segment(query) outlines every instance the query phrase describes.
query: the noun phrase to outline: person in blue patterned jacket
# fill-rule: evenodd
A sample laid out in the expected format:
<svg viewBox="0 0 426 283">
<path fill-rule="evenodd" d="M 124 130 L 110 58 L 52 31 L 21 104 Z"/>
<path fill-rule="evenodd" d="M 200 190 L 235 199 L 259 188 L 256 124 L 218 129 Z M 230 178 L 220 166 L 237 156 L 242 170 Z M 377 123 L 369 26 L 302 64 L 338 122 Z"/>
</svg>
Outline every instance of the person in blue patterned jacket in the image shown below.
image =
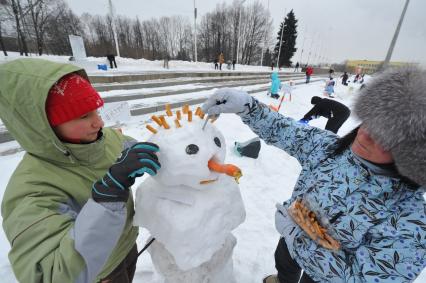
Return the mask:
<svg viewBox="0 0 426 283">
<path fill-rule="evenodd" d="M 278 147 L 297 159 L 301 165 L 302 169 L 290 199 L 277 205 L 275 220 L 276 227 L 281 236 L 275 254 L 275 261 L 278 274 L 266 277 L 263 282 L 267 283 L 310 282 L 413 282 L 426 265 L 426 219 L 424 193 L 426 183 L 426 72 L 417 68 L 404 68 L 388 71 L 376 77 L 361 91 L 354 110 L 362 122 L 356 129 L 343 138 L 318 128 L 302 125 L 293 119 L 275 112 L 243 91 L 232 89 L 220 89 L 203 104 L 203 111 L 211 117 L 224 113 L 237 113 L 250 128 L 268 144 Z M 300 198 L 311 204 L 311 210 L 321 217 L 321 221 L 339 244 L 337 249 L 329 249 L 315 241 L 289 215 L 289 206 Z"/>
</svg>

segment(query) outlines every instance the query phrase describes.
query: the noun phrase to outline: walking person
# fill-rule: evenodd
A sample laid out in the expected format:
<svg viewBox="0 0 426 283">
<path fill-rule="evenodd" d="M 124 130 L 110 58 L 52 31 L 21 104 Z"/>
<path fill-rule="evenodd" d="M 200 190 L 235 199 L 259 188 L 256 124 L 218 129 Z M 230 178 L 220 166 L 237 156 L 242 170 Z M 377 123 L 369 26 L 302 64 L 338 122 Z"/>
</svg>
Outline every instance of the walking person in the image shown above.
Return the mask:
<svg viewBox="0 0 426 283">
<path fill-rule="evenodd" d="M 277 99 L 280 97 L 279 92 L 282 86 L 277 72 L 273 72 L 271 75 L 271 84 L 269 92 L 271 97 Z"/>
<path fill-rule="evenodd" d="M 348 86 L 347 79 L 348 81 L 349 76 L 347 72 L 345 71 L 343 75 L 341 76 L 342 80 L 342 85 Z"/>
<path fill-rule="evenodd" d="M 426 71 L 414 67 L 388 71 L 377 76 L 362 89 L 355 104 L 355 111 L 361 122 L 360 126 L 342 138 L 329 131 L 302 125 L 291 118 L 281 115 L 241 90 L 221 89 L 207 99 L 202 107 L 204 112 L 215 118 L 221 113 L 235 113 L 264 141 L 285 151 L 298 160 L 302 168 L 291 198 L 276 205 L 275 226 L 281 237 L 275 253 L 275 267 L 279 273 L 264 278 L 263 283 L 331 282 L 413 282 L 426 266 L 426 204 L 423 196 L 426 183 L 426 152 L 425 147 L 426 115 Z"/>
<path fill-rule="evenodd" d="M 136 269 L 138 228 L 133 226 L 134 204 L 130 189 L 136 178 L 146 173 L 154 176 L 160 167 L 156 153 L 160 149 L 155 144 L 139 142 L 112 129 L 106 128 L 97 111 L 105 103 L 89 82 L 85 71 L 73 65 L 57 63 L 40 59 L 18 59 L 0 65 L 0 117 L 11 134 L 25 151 L 23 158 L 11 177 L 4 192 L 1 209 L 4 231 L 11 245 L 9 260 L 18 282 L 95 282 L 128 283 L 132 281 Z"/>
<path fill-rule="evenodd" d="M 333 78 L 331 76 L 330 78 L 326 83 L 324 90 L 324 95 L 330 97 L 330 98 L 334 98 L 334 90 L 335 82 Z"/>
<path fill-rule="evenodd" d="M 223 52 L 221 52 L 218 57 L 219 67 L 220 70 L 222 70 L 222 65 L 225 61 Z"/>
<path fill-rule="evenodd" d="M 214 67 L 216 71 L 219 67 L 218 64 L 218 60 L 216 57 L 214 60 Z"/>
<path fill-rule="evenodd" d="M 311 120 L 316 118 L 323 117 L 328 119 L 325 129 L 337 134 L 338 130 L 349 117 L 351 110 L 343 104 L 334 100 L 329 99 L 325 98 L 321 98 L 317 96 L 313 96 L 310 103 L 315 106 L 310 110 L 309 110 L 299 122 L 304 124 L 308 124 Z"/>
<path fill-rule="evenodd" d="M 232 67 L 234 71 L 235 69 L 236 60 L 234 58 L 232 61 Z"/>
<path fill-rule="evenodd" d="M 307 85 L 310 81 L 311 77 L 313 73 L 313 68 L 310 66 L 309 65 L 306 69 L 305 73 L 306 75 L 306 83 Z"/>
<path fill-rule="evenodd" d="M 300 66 L 298 61 L 295 66 L 294 72 L 299 72 L 299 66 Z"/>
<path fill-rule="evenodd" d="M 167 54 L 164 59 L 163 66 L 163 68 L 168 69 L 169 69 L 169 64 L 170 56 Z"/>
<path fill-rule="evenodd" d="M 115 55 L 113 54 L 109 54 L 106 56 L 108 61 L 109 61 L 110 67 L 112 70 L 114 67 L 117 68 L 116 60 L 115 59 Z"/>
</svg>

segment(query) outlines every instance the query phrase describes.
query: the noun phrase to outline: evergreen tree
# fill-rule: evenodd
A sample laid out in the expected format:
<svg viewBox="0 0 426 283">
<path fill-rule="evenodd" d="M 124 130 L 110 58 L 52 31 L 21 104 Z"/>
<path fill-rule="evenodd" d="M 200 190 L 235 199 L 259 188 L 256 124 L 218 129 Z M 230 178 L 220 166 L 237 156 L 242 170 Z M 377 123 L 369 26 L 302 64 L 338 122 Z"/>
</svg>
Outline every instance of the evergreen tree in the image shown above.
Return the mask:
<svg viewBox="0 0 426 283">
<path fill-rule="evenodd" d="M 287 15 L 283 22 L 280 24 L 280 28 L 277 37 L 278 41 L 274 49 L 275 62 L 278 58 L 279 51 L 280 45 L 280 41 L 282 29 L 284 28 L 282 39 L 281 51 L 279 61 L 279 67 L 284 66 L 291 66 L 292 64 L 291 58 L 292 58 L 297 49 L 295 47 L 297 35 L 297 24 L 298 20 L 295 17 L 293 10 L 291 10 Z"/>
</svg>

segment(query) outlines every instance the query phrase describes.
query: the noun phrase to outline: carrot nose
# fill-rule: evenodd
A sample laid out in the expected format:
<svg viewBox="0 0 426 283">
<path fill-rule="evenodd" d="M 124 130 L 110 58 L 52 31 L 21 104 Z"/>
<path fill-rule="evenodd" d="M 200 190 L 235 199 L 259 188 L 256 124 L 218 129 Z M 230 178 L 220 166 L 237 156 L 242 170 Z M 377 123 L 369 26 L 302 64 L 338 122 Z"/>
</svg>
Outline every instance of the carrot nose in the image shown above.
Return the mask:
<svg viewBox="0 0 426 283">
<path fill-rule="evenodd" d="M 234 178 L 237 183 L 239 183 L 239 179 L 242 177 L 242 173 L 240 169 L 236 166 L 231 164 L 221 164 L 216 162 L 211 159 L 208 163 L 208 168 L 214 172 L 223 173 Z"/>
</svg>

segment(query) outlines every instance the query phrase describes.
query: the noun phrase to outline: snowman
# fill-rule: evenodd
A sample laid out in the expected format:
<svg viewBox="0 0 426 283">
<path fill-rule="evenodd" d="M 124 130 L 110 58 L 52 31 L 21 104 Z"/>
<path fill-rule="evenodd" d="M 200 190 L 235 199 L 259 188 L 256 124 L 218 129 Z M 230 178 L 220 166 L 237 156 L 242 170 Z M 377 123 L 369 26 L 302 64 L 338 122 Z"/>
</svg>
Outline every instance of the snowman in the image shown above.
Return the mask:
<svg viewBox="0 0 426 283">
<path fill-rule="evenodd" d="M 169 106 L 166 106 L 166 116 L 152 116 L 155 126 L 146 126 L 153 134 L 149 141 L 157 144 L 160 148 L 158 155 L 161 168 L 156 176 L 147 179 L 141 184 L 136 193 L 134 225 L 147 228 L 155 240 L 148 250 L 155 268 L 164 278 L 166 283 L 234 282 L 232 256 L 233 250 L 236 244 L 236 239 L 230 232 L 245 220 L 245 210 L 238 185 L 238 179 L 242 173 L 236 166 L 224 163 L 226 152 L 226 144 L 223 136 L 209 119 L 205 119 L 200 107 L 194 114 L 186 104 L 182 109 L 173 114 Z"/>
</svg>

